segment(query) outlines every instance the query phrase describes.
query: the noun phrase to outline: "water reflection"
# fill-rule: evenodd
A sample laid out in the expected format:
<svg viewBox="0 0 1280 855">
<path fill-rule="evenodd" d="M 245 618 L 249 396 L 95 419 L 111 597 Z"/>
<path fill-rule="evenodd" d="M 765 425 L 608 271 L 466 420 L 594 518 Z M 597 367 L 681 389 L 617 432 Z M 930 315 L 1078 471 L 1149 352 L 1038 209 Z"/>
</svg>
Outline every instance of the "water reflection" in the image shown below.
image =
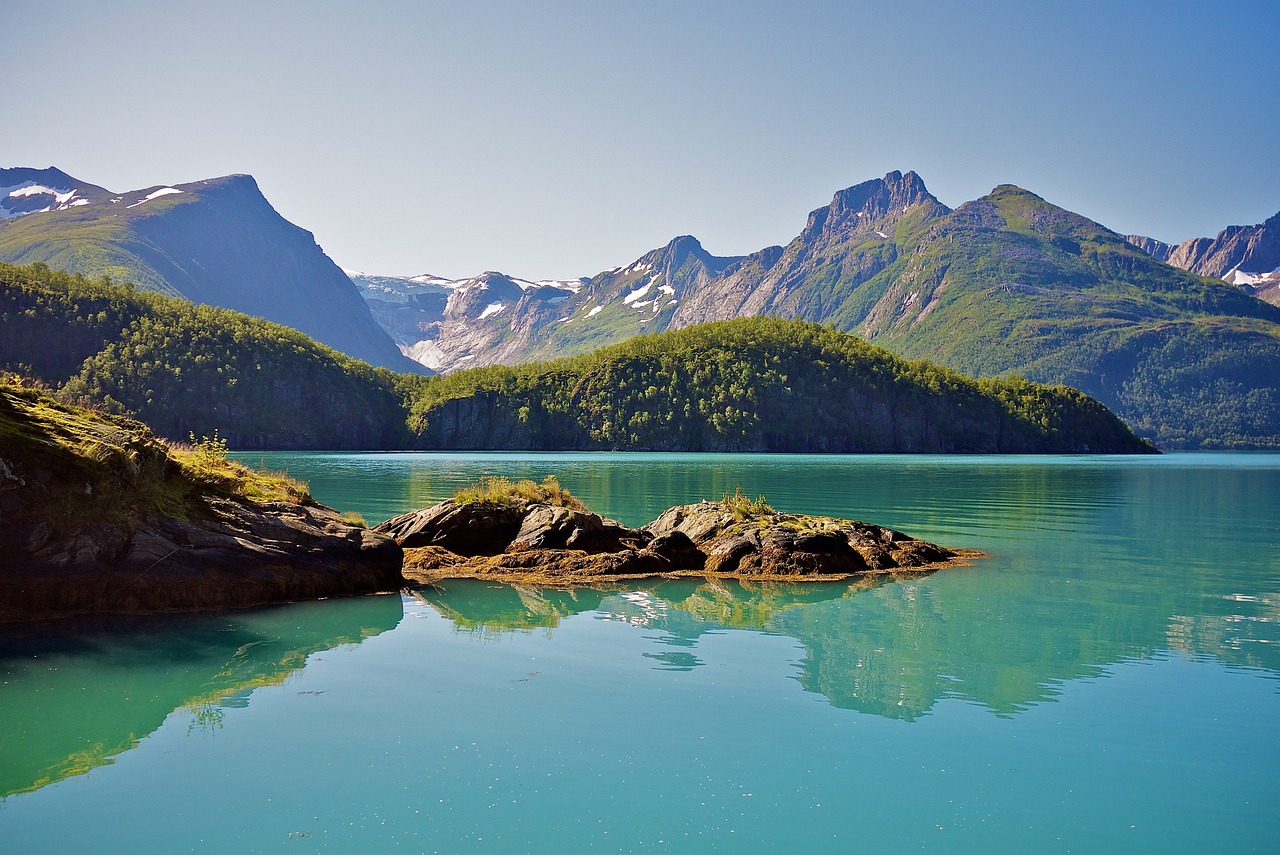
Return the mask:
<svg viewBox="0 0 1280 855">
<path fill-rule="evenodd" d="M 253 688 L 281 683 L 304 664 L 309 654 L 360 641 L 394 628 L 404 616 L 400 596 L 368 596 L 228 613 L 137 617 L 101 617 L 46 623 L 13 625 L 0 628 L 0 719 L 5 723 L 0 739 L 0 797 L 33 790 L 107 763 L 159 727 L 174 710 L 191 710 L 193 730 L 215 729 L 220 723 L 225 709 L 246 706 Z"/>
<path fill-rule="evenodd" d="M 460 629 L 490 639 L 515 630 L 557 627 L 565 618 L 584 613 L 654 631 L 641 655 L 663 670 L 689 671 L 703 665 L 698 642 L 705 634 L 746 629 L 791 637 L 805 648 L 796 677 L 806 690 L 824 695 L 833 706 L 910 722 L 925 715 L 943 698 L 960 698 L 1005 717 L 1055 699 L 1067 681 L 1106 676 L 1109 666 L 1126 661 L 1159 657 L 1171 650 L 1277 676 L 1272 657 L 1280 626 L 1271 618 L 1202 615 L 1194 619 L 1178 618 L 1178 604 L 1203 597 L 1193 586 L 1140 599 L 1124 596 L 1123 583 L 1064 577 L 1046 586 L 1043 573 L 1029 573 L 994 561 L 937 575 L 892 581 L 882 578 L 858 584 L 753 584 L 722 580 L 665 580 L 640 588 L 565 591 L 524 589 L 460 579 L 417 594 Z M 1256 635 L 1243 637 L 1241 626 Z M 1274 598 L 1266 607 L 1275 615 Z"/>
</svg>

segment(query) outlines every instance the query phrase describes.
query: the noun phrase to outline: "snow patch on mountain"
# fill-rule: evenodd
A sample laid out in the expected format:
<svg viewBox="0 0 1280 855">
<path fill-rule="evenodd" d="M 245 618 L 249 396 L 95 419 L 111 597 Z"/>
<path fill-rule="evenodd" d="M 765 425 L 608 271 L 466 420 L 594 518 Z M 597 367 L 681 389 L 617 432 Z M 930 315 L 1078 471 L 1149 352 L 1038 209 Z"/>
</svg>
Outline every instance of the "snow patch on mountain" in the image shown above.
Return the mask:
<svg viewBox="0 0 1280 855">
<path fill-rule="evenodd" d="M 60 210 L 77 205 L 88 204 L 90 200 L 81 198 L 77 199 L 77 190 L 62 191 L 29 181 L 19 184 L 0 188 L 0 218 L 15 218 L 30 213 L 42 213 L 54 210 Z M 9 200 L 20 200 L 48 195 L 49 203 L 45 207 L 33 210 L 20 210 L 16 207 L 10 207 Z"/>
<path fill-rule="evenodd" d="M 171 187 L 163 187 L 152 192 L 139 201 L 133 204 L 127 206 L 127 208 L 133 208 L 163 196 L 183 193 L 184 191 Z"/>
<path fill-rule="evenodd" d="M 1222 279 L 1231 284 L 1241 286 L 1254 286 L 1268 284 L 1280 278 L 1280 266 L 1275 270 L 1266 273 L 1241 271 L 1238 267 L 1228 272 Z"/>
<path fill-rule="evenodd" d="M 639 288 L 627 294 L 623 299 L 623 303 L 629 305 L 643 297 L 652 289 L 652 280 Z"/>
</svg>

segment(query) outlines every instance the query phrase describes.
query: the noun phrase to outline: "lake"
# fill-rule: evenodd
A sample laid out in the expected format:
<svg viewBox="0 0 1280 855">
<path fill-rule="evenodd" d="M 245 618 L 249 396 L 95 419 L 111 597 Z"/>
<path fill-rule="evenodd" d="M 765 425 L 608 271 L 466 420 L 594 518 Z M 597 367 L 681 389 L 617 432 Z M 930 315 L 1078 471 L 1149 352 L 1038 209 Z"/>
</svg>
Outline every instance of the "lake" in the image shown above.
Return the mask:
<svg viewBox="0 0 1280 855">
<path fill-rule="evenodd" d="M 405 595 L 373 596 L 215 614 L 83 620 L 4 628 L 0 636 L 0 851 L 17 853 L 600 852 L 1275 852 L 1280 823 L 1280 454 L 1172 454 L 1159 457 L 821 456 L 636 454 L 240 454 L 308 481 L 317 500 L 377 521 L 439 500 L 482 475 L 558 479 L 592 508 L 634 526 L 672 505 L 744 490 L 781 510 L 853 517 L 991 555 L 973 565 L 927 576 L 853 584 L 769 585 L 681 580 L 595 590 L 535 590 L 459 581 Z"/>
</svg>

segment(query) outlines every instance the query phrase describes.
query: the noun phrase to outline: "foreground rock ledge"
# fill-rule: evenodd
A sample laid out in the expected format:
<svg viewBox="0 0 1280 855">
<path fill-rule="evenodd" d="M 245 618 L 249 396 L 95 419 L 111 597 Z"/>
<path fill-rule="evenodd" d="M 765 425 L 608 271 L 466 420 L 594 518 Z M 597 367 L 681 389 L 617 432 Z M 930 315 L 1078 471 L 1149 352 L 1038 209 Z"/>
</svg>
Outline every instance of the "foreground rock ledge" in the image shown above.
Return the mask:
<svg viewBox="0 0 1280 855">
<path fill-rule="evenodd" d="M 447 578 L 472 578 L 513 583 L 560 586 L 652 577 L 705 576 L 767 581 L 837 580 L 870 573 L 926 572 L 970 562 L 984 554 L 974 550 L 945 548 L 887 528 L 857 521 L 750 509 L 733 502 L 709 502 L 673 507 L 639 530 L 587 511 L 536 502 L 448 501 L 388 520 L 374 530 L 392 537 L 404 548 L 403 576 L 413 583 L 428 584 Z"/>
<path fill-rule="evenodd" d="M 24 620 L 100 612 L 134 614 L 250 606 L 397 589 L 403 584 L 399 572 L 402 551 L 389 539 L 344 522 L 334 510 L 315 504 L 266 503 L 250 506 L 231 501 L 209 501 L 219 516 L 197 522 L 155 517 L 140 521 L 131 532 L 105 523 L 83 528 L 68 537 L 50 540 L 43 529 L 28 531 L 24 540 L 8 539 L 12 551 L 0 558 L 0 620 Z"/>
</svg>

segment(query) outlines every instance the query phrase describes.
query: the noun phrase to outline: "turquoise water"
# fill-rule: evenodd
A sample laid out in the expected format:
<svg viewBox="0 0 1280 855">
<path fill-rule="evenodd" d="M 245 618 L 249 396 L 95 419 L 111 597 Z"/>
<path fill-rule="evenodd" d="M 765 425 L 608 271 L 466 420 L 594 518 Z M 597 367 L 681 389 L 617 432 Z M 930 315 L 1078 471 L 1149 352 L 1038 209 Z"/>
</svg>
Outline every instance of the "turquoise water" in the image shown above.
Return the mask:
<svg viewBox="0 0 1280 855">
<path fill-rule="evenodd" d="M 992 555 L 978 564 L 921 578 L 864 585 L 766 586 L 664 582 L 611 590 L 541 591 L 458 581 L 411 596 L 366 597 L 213 615 L 86 621 L 5 630 L 0 646 L 0 852 L 630 852 L 634 851 L 1273 852 L 1280 830 L 1280 454 L 1170 455 L 1158 458 L 845 457 L 718 455 L 565 455 L 245 454 L 310 481 L 317 499 L 375 521 L 439 499 L 484 473 L 540 479 L 552 473 L 596 510 L 635 525 L 668 506 L 742 489 L 784 510 L 853 516 Z"/>
</svg>

